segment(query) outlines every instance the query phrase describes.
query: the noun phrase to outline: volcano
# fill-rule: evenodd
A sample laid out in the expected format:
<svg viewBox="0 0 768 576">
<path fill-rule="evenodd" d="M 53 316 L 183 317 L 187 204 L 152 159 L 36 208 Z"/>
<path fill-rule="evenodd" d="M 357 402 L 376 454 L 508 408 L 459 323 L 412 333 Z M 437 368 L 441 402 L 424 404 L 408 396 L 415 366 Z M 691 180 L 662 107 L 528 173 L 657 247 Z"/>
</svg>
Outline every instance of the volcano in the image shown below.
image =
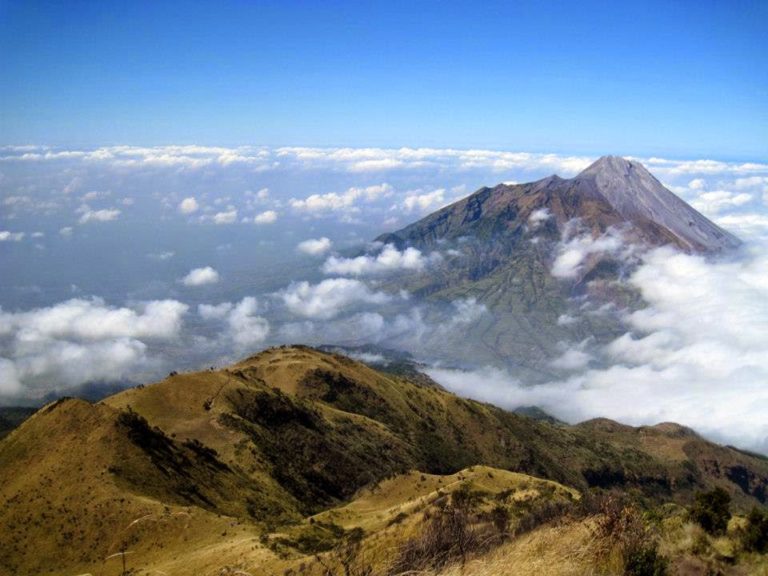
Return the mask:
<svg viewBox="0 0 768 576">
<path fill-rule="evenodd" d="M 441 263 L 427 270 L 398 279 L 399 287 L 435 302 L 452 302 L 469 297 L 486 306 L 490 314 L 455 337 L 441 334 L 441 341 L 429 343 L 433 351 L 443 350 L 459 362 L 476 363 L 488 362 L 529 369 L 546 379 L 555 375 L 547 366 L 563 341 L 573 342 L 591 338 L 604 343 L 626 331 L 616 314 L 583 314 L 584 310 L 627 310 L 644 306 L 639 295 L 621 280 L 627 277 L 646 250 L 667 246 L 680 251 L 714 257 L 739 247 L 740 240 L 699 213 L 668 189 L 639 162 L 615 156 L 603 156 L 570 180 L 555 175 L 530 183 L 486 187 L 398 231 L 379 236 L 375 241 L 402 249 L 412 246 L 422 251 L 439 251 L 444 257 Z"/>
</svg>

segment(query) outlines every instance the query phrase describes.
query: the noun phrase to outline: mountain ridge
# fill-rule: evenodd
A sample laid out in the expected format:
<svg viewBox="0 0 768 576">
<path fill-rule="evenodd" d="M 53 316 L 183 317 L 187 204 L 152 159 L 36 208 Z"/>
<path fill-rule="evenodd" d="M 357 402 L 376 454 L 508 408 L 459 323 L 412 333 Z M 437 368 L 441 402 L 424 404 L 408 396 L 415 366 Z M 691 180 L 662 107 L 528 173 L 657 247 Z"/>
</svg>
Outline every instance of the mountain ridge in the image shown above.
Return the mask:
<svg viewBox="0 0 768 576">
<path fill-rule="evenodd" d="M 0 508 L 0 567 L 8 574 L 38 573 L 53 565 L 91 572 L 104 558 L 126 548 L 142 550 L 147 558 L 165 557 L 164 545 L 178 552 L 190 549 L 180 535 L 223 533 L 252 545 L 260 536 L 353 501 L 365 489 L 389 478 L 410 474 L 450 475 L 472 466 L 483 465 L 553 481 L 578 492 L 606 489 L 632 491 L 651 501 L 689 502 L 695 491 L 721 485 L 741 508 L 768 501 L 768 461 L 709 442 L 675 424 L 631 428 L 602 418 L 573 426 L 536 420 L 454 395 L 408 378 L 380 372 L 347 357 L 304 347 L 282 347 L 265 351 L 221 370 L 172 375 L 160 382 L 123 391 L 96 404 L 74 399 L 60 400 L 44 407 L 0 441 L 0 497 L 10 505 Z M 56 538 L 44 538 L 45 545 L 30 546 L 41 528 L 41 518 Z M 275 557 L 269 549 L 257 544 L 252 558 Z M 143 518 L 153 518 L 151 525 L 127 529 Z M 171 529 L 170 537 L 152 527 Z"/>
</svg>

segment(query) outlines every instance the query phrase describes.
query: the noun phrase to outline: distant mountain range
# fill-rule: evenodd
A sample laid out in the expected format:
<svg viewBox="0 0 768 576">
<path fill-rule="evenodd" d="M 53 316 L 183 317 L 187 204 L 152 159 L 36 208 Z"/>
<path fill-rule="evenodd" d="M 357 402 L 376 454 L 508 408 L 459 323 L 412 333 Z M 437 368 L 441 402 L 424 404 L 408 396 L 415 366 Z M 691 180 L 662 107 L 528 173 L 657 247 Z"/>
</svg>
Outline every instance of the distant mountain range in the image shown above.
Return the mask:
<svg viewBox="0 0 768 576">
<path fill-rule="evenodd" d="M 643 250 L 668 245 L 689 253 L 716 254 L 739 247 L 739 239 L 716 225 L 662 185 L 639 162 L 605 155 L 572 179 L 564 179 L 554 175 L 535 182 L 487 187 L 402 229 L 379 236 L 376 241 L 401 248 L 414 247 L 425 252 L 438 250 L 446 256 L 441 264 L 431 266 L 428 271 L 397 278 L 397 285 L 438 303 L 472 296 L 492 312 L 452 339 L 441 334 L 441 341 L 429 343 L 434 351 L 445 350 L 459 362 L 471 364 L 490 362 L 517 367 L 530 382 L 555 376 L 547 363 L 557 352 L 556 343 L 593 337 L 599 342 L 613 338 L 624 331 L 614 316 L 580 316 L 576 322 L 562 322 L 562 317 L 584 306 L 585 296 L 598 306 L 610 302 L 621 308 L 642 306 L 639 296 L 618 280 L 627 274 Z"/>
</svg>

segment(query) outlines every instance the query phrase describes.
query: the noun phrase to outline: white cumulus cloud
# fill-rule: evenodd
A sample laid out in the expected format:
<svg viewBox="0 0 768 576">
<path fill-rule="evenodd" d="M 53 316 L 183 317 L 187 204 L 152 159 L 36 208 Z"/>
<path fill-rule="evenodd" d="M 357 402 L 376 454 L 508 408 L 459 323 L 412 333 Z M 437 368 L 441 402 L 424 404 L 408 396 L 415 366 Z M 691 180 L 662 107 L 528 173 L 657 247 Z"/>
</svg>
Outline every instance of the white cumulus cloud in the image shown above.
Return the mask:
<svg viewBox="0 0 768 576">
<path fill-rule="evenodd" d="M 259 306 L 257 299 L 253 297 L 245 297 L 238 303 L 225 302 L 216 305 L 202 304 L 198 306 L 198 313 L 204 320 L 213 321 L 224 321 L 226 328 L 226 335 L 233 343 L 238 351 L 250 349 L 262 343 L 267 337 L 270 331 L 270 325 L 267 319 L 258 314 Z"/>
<path fill-rule="evenodd" d="M 543 222 L 551 218 L 552 215 L 548 208 L 545 207 L 534 210 L 530 215 L 528 219 L 528 223 L 534 230 Z"/>
<path fill-rule="evenodd" d="M 286 307 L 295 315 L 316 319 L 331 319 L 350 307 L 359 304 L 382 304 L 387 302 L 392 298 L 385 293 L 373 291 L 365 284 L 359 280 L 342 278 L 324 280 L 317 284 L 311 284 L 305 281 L 293 283 L 279 294 Z"/>
<path fill-rule="evenodd" d="M 179 203 L 178 207 L 178 211 L 183 214 L 187 215 L 196 212 L 199 208 L 199 204 L 195 197 L 186 197 Z"/>
<path fill-rule="evenodd" d="M 379 198 L 390 195 L 393 190 L 389 184 L 384 183 L 366 187 L 351 187 L 343 193 L 314 194 L 302 199 L 290 198 L 289 203 L 294 210 L 310 213 L 320 213 L 338 211 L 347 211 L 354 210 L 356 202 L 371 202 Z"/>
<path fill-rule="evenodd" d="M 724 209 L 741 206 L 748 203 L 752 200 L 752 195 L 746 192 L 736 193 L 723 190 L 718 191 L 704 192 L 698 195 L 698 197 L 690 203 L 693 207 L 707 215 L 714 215 L 719 213 Z"/>
<path fill-rule="evenodd" d="M 237 221 L 238 213 L 237 209 L 230 207 L 225 211 L 219 212 L 213 215 L 212 219 L 215 224 L 220 225 L 225 225 L 234 223 Z"/>
<path fill-rule="evenodd" d="M 614 229 L 610 229 L 603 234 L 594 238 L 590 232 L 581 234 L 559 244 L 558 252 L 551 269 L 552 275 L 558 278 L 567 279 L 575 278 L 581 273 L 584 264 L 589 256 L 599 254 L 614 254 L 625 248 L 620 233 Z"/>
<path fill-rule="evenodd" d="M 0 231 L 0 242 L 19 242 L 23 240 L 25 233 L 21 232 L 13 232 L 5 230 Z"/>
<path fill-rule="evenodd" d="M 209 266 L 197 268 L 190 271 L 181 281 L 185 286 L 193 287 L 214 284 L 220 281 L 220 275 L 215 269 Z"/>
<path fill-rule="evenodd" d="M 297 246 L 297 250 L 305 254 L 316 256 L 326 254 L 332 247 L 332 241 L 326 237 L 322 237 L 317 239 L 310 239 L 300 242 Z"/>
<path fill-rule="evenodd" d="M 327 274 L 335 274 L 351 276 L 359 276 L 383 274 L 399 271 L 416 271 L 424 269 L 430 262 L 438 259 L 439 255 L 424 256 L 420 250 L 410 247 L 400 251 L 392 245 L 388 244 L 376 255 L 363 255 L 352 258 L 346 258 L 335 256 L 330 256 L 323 266 L 323 272 Z"/>
<path fill-rule="evenodd" d="M 131 371 L 150 361 L 145 340 L 172 340 L 179 336 L 187 306 L 175 300 L 150 301 L 130 307 L 112 307 L 99 298 L 70 300 L 48 307 L 19 312 L 0 312 L 0 394 L 13 395 L 33 395 L 94 381 L 116 381 L 131 376 Z"/>
<path fill-rule="evenodd" d="M 405 212 L 410 213 L 415 211 L 420 213 L 433 211 L 444 206 L 449 203 L 446 199 L 445 190 L 441 188 L 430 192 L 422 193 L 417 192 L 406 195 L 402 202 L 402 207 Z"/>
<path fill-rule="evenodd" d="M 94 210 L 84 203 L 77 211 L 80 215 L 79 224 L 85 224 L 91 222 L 109 222 L 117 219 L 121 213 L 121 210 L 117 209 L 102 209 Z"/>
<path fill-rule="evenodd" d="M 277 221 L 278 217 L 278 213 L 272 210 L 268 210 L 258 214 L 254 216 L 253 222 L 256 224 L 271 224 Z"/>
</svg>

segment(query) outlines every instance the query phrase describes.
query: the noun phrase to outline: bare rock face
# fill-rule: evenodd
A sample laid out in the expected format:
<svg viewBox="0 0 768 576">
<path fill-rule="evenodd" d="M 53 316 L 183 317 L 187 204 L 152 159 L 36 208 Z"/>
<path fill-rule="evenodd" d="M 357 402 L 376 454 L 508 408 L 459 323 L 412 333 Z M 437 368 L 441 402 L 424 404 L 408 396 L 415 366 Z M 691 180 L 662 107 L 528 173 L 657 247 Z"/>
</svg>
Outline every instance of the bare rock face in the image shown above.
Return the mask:
<svg viewBox="0 0 768 576">
<path fill-rule="evenodd" d="M 722 229 L 706 218 L 665 187 L 640 163 L 615 156 L 603 156 L 577 176 L 575 180 L 583 181 L 586 186 L 593 185 L 598 193 L 626 220 L 642 228 L 650 223 L 666 228 L 677 239 L 678 247 L 691 252 L 714 252 L 736 247 L 741 243 L 736 237 Z"/>
</svg>

